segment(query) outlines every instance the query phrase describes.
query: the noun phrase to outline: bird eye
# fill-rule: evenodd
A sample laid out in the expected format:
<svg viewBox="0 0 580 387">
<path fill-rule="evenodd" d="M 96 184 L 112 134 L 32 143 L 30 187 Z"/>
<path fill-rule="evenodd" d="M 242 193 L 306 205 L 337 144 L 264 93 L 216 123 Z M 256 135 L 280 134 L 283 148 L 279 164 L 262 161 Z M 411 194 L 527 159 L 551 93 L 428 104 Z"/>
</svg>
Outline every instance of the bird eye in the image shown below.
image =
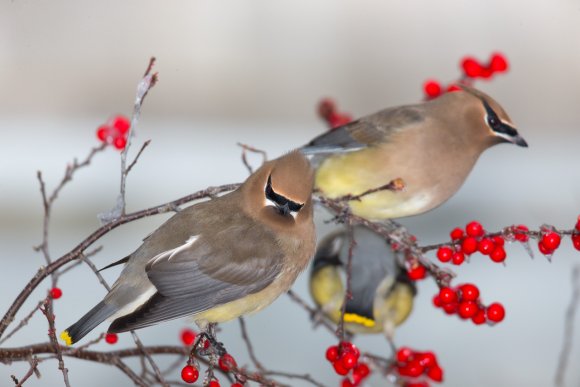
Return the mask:
<svg viewBox="0 0 580 387">
<path fill-rule="evenodd" d="M 500 129 L 501 125 L 501 123 L 498 118 L 494 115 L 489 115 L 488 113 L 488 118 L 487 120 L 489 125 L 494 131 L 498 131 Z"/>
</svg>

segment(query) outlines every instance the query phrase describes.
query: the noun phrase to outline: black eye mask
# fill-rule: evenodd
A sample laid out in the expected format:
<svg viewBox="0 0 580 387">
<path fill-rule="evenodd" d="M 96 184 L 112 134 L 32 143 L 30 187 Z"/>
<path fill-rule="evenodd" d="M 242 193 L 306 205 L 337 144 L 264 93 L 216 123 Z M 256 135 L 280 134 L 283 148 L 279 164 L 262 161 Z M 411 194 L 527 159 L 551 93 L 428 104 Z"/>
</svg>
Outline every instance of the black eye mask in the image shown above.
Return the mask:
<svg viewBox="0 0 580 387">
<path fill-rule="evenodd" d="M 291 212 L 296 212 L 300 211 L 304 204 L 297 203 L 275 192 L 272 187 L 271 180 L 271 176 L 269 176 L 265 190 L 265 194 L 266 198 L 276 204 L 279 211 L 285 215 Z"/>
</svg>

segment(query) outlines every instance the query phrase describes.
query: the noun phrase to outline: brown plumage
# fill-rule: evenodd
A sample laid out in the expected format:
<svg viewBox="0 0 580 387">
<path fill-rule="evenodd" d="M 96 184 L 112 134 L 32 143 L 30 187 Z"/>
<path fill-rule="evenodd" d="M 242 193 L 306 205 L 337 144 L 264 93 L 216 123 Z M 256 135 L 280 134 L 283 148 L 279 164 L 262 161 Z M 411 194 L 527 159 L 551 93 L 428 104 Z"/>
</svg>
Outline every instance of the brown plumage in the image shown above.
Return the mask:
<svg viewBox="0 0 580 387">
<path fill-rule="evenodd" d="M 294 151 L 275 160 L 267 162 L 253 174 L 235 191 L 215 199 L 194 205 L 179 212 L 146 238 L 141 246 L 128 258 L 125 268 L 105 299 L 61 335 L 69 344 L 77 341 L 102 321 L 112 316 L 114 320 L 109 329 L 110 332 L 120 332 L 149 326 L 165 320 L 191 315 L 200 326 L 225 321 L 259 310 L 268 305 L 291 286 L 300 272 L 304 270 L 315 251 L 315 233 L 312 218 L 312 200 L 313 172 L 309 163 L 300 152 Z"/>
</svg>

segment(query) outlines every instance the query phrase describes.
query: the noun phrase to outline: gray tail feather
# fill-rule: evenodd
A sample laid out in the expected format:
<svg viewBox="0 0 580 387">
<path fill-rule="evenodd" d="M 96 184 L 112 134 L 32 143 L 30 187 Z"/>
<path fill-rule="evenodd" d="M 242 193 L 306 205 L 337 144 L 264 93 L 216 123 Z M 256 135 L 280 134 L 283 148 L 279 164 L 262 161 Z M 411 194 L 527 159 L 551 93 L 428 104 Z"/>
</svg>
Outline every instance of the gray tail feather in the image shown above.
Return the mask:
<svg viewBox="0 0 580 387">
<path fill-rule="evenodd" d="M 76 343 L 97 326 L 106 319 L 112 315 L 117 311 L 117 307 L 110 304 L 107 304 L 101 301 L 87 313 L 78 321 L 63 332 L 62 336 L 69 345 Z M 66 335 L 70 339 L 65 339 Z"/>
</svg>

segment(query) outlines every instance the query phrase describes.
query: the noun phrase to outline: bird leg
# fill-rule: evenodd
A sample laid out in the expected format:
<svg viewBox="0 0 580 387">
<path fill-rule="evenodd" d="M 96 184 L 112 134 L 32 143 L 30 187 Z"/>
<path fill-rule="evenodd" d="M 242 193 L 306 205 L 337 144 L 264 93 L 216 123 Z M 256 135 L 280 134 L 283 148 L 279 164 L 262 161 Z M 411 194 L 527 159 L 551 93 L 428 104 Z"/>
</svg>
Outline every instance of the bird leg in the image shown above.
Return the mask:
<svg viewBox="0 0 580 387">
<path fill-rule="evenodd" d="M 227 352 L 223 344 L 217 340 L 215 331 L 216 323 L 209 323 L 204 331 L 199 334 L 191 350 L 190 357 L 194 357 L 196 351 L 201 356 L 207 356 L 216 355 L 220 357 L 227 353 Z"/>
</svg>

